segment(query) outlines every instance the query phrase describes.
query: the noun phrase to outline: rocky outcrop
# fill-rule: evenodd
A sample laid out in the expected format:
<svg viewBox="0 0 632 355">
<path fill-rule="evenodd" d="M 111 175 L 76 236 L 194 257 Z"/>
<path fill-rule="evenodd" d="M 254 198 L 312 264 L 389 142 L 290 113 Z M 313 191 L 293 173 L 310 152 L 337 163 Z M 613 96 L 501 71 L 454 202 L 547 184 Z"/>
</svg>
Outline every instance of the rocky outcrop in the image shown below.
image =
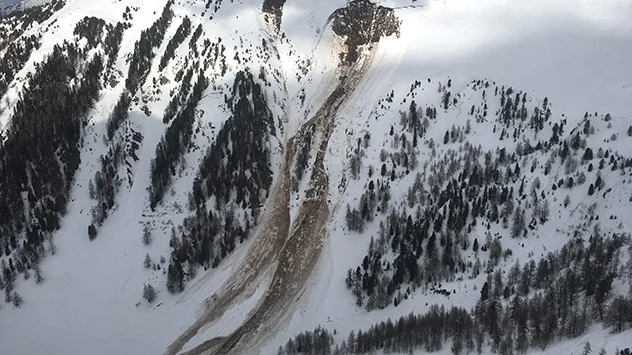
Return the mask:
<svg viewBox="0 0 632 355">
<path fill-rule="evenodd" d="M 369 44 L 378 42 L 381 38 L 395 34 L 399 34 L 400 21 L 396 16 L 392 8 L 377 5 L 367 0 L 355 0 L 350 2 L 347 6 L 337 10 L 331 15 L 330 19 L 334 33 L 342 37 L 346 37 L 345 44 L 348 51 L 340 53 L 342 63 L 347 64 L 352 64 L 359 58 L 358 47 Z"/>
<path fill-rule="evenodd" d="M 262 5 L 262 10 L 264 14 L 266 22 L 272 24 L 277 32 L 279 31 L 282 19 L 283 7 L 286 1 L 287 0 L 264 0 L 263 7 Z"/>
</svg>

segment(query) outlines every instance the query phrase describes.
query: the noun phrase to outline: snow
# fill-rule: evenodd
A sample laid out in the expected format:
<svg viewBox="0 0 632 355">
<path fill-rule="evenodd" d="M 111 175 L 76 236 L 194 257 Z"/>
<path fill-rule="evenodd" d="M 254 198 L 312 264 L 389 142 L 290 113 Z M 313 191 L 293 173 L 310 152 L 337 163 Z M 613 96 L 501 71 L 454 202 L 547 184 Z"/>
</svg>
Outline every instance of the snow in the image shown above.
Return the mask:
<svg viewBox="0 0 632 355">
<path fill-rule="evenodd" d="M 4 1 L 0 1 L 0 8 L 4 8 L 12 6 L 17 4 L 21 1 L 19 0 L 2 0 Z"/>
<path fill-rule="evenodd" d="M 110 354 L 114 353 L 151 354 L 162 353 L 173 339 L 197 319 L 199 307 L 207 297 L 218 289 L 230 274 L 233 259 L 239 260 L 239 252 L 229 257 L 220 269 L 199 273 L 197 280 L 203 280 L 198 286 L 195 281 L 189 283 L 190 290 L 181 295 L 169 295 L 164 286 L 163 263 L 159 272 L 142 268 L 144 254 L 149 253 L 156 264 L 162 255 L 168 260 L 170 226 L 181 224 L 184 215 L 169 208 L 167 213 L 153 214 L 149 212 L 146 188 L 149 184 L 149 165 L 158 142 L 165 129 L 161 116 L 170 98 L 168 89 L 156 100 L 148 103 L 152 116 L 146 117 L 137 106 L 130 114 L 129 123 L 145 137 L 138 154 L 140 162 L 132 168 L 134 176 L 133 186 L 123 187 L 117 197 L 117 207 L 100 230 L 98 238 L 92 242 L 88 241 L 86 229 L 90 221 L 90 209 L 95 203 L 88 198 L 87 186 L 98 166 L 97 158 L 107 150 L 101 138 L 105 131 L 104 125 L 124 85 L 122 81 L 115 87 L 105 89 L 91 117 L 93 124 L 88 132 L 95 139 L 87 139 L 82 151 L 82 160 L 86 162 L 77 173 L 69 207 L 60 231 L 55 236 L 58 254 L 44 259 L 41 265 L 46 279 L 42 285 L 36 287 L 32 281 L 16 281 L 16 287 L 26 302 L 33 306 L 16 309 L 3 305 L 0 320 L 3 331 L 0 340 L 5 354 Z M 24 77 L 54 46 L 65 38 L 71 38 L 75 23 L 85 16 L 97 16 L 113 22 L 120 21 L 126 6 L 140 8 L 139 12 L 132 11 L 134 17 L 133 26 L 125 32 L 117 66 L 120 71 L 127 73 L 126 54 L 130 53 L 141 31 L 149 27 L 159 15 L 166 1 L 130 1 L 100 4 L 69 0 L 67 5 L 50 19 L 49 23 L 61 18 L 53 30 L 45 34 L 42 47 L 34 53 L 19 77 Z M 187 196 L 200 159 L 204 153 L 205 149 L 190 154 L 183 176 L 173 188 L 177 195 L 166 199 L 165 206 L 171 206 L 176 202 L 185 209 Z M 211 124 L 219 126 L 229 115 L 220 108 L 224 95 L 207 95 L 198 107 L 206 112 L 200 119 L 211 138 Z M 217 325 L 227 330 L 238 326 L 263 290 L 260 286 L 257 292 Z M 143 283 L 151 283 L 158 291 L 158 300 L 149 306 L 141 297 Z M 153 225 L 153 244 L 147 248 L 140 242 L 144 223 Z M 175 18 L 159 51 L 164 49 L 179 22 Z M 177 17 L 192 16 L 188 6 L 174 8 Z M 246 7 L 245 12 L 252 15 L 234 26 L 245 28 L 245 23 L 255 18 L 256 12 Z M 223 23 L 215 23 L 211 32 L 229 38 L 229 34 L 217 30 Z M 197 145 L 204 147 L 209 143 L 208 138 L 196 136 Z M 18 334 L 28 334 L 39 341 L 26 341 Z M 194 30 L 201 19 L 192 17 Z M 153 70 L 157 69 L 158 55 Z M 203 4 L 196 9 L 201 12 Z"/>
<path fill-rule="evenodd" d="M 429 0 L 408 8 L 409 1 L 391 0 L 379 3 L 398 7 L 396 14 L 402 21 L 401 37 L 388 37 L 379 43 L 372 65 L 347 106 L 339 112 L 326 161 L 330 182 L 331 217 L 328 240 L 313 276 L 290 322 L 259 351 L 270 355 L 293 334 L 322 325 L 338 331 L 340 341 L 348 332 L 385 319 L 427 310 L 433 304 L 472 306 L 478 297 L 481 278 L 443 285 L 458 292 L 450 296 L 416 294 L 398 306 L 370 312 L 358 308 L 344 284 L 347 270 L 359 265 L 378 226 L 374 224 L 362 235 L 347 232 L 344 217 L 347 202 L 355 206 L 365 187 L 350 180 L 347 170 L 348 155 L 360 132 L 387 132 L 391 124 L 400 120 L 397 108 L 378 117 L 377 101 L 394 89 L 397 101 L 404 97 L 413 81 L 433 78 L 433 84 L 418 97 L 435 101 L 437 83 L 453 79 L 455 92 L 466 92 L 471 79 L 487 79 L 523 90 L 535 99 L 550 98 L 556 117 L 566 114 L 573 128 L 587 112 L 612 113 L 616 131 L 623 132 L 632 113 L 632 0 L 530 0 Z M 148 118 L 136 106 L 131 113 L 130 124 L 144 135 L 132 186 L 123 187 L 117 198 L 118 208 L 105 223 L 94 242 L 88 241 L 86 228 L 93 203 L 88 197 L 87 186 L 106 147 L 101 139 L 107 117 L 123 88 L 123 83 L 105 90 L 93 113 L 90 135 L 82 152 L 83 165 L 78 172 L 66 217 L 55 237 L 58 254 L 44 258 L 41 265 L 46 279 L 42 285 L 20 280 L 15 286 L 26 302 L 20 310 L 3 303 L 0 310 L 0 341 L 4 354 L 159 354 L 202 313 L 203 304 L 230 276 L 252 241 L 246 242 L 217 269 L 199 273 L 182 295 L 171 295 L 165 290 L 163 273 L 144 269 L 141 262 L 147 252 L 156 263 L 162 255 L 168 259 L 170 229 L 180 224 L 187 213 L 177 212 L 174 202 L 186 210 L 187 195 L 206 147 L 210 145 L 218 128 L 229 114 L 222 105 L 223 95 L 214 95 L 209 87 L 201 104 L 200 126 L 206 135 L 196 135 L 195 143 L 202 148 L 187 154 L 184 167 L 159 213 L 151 213 L 148 207 L 149 164 L 164 128 L 161 115 L 170 99 L 169 91 L 180 84 L 172 81 L 148 102 L 152 115 Z M 192 33 L 200 22 L 211 40 L 221 37 L 226 43 L 230 74 L 214 83 L 220 88 L 231 83 L 232 74 L 245 66 L 258 75 L 261 64 L 280 69 L 286 84 L 266 88 L 269 99 L 275 94 L 280 100 L 271 108 L 277 118 L 285 120 L 286 138 L 292 137 L 335 87 L 340 42 L 326 25 L 329 14 L 345 1 L 300 0 L 286 3 L 281 30 L 287 38 L 278 40 L 279 59 L 264 63 L 259 58 L 242 65 L 232 60 L 241 38 L 256 45 L 271 34 L 264 30 L 257 2 L 225 3 L 210 22 L 201 2 L 173 6 L 176 15 L 160 49 L 161 53 L 185 14 L 192 19 Z M 70 1 L 47 22 L 56 24 L 42 39 L 42 44 L 16 78 L 18 84 L 6 96 L 8 104 L 0 120 L 5 127 L 23 79 L 62 39 L 71 38 L 75 23 L 85 16 L 97 16 L 113 22 L 120 21 L 126 6 L 141 8 L 134 15 L 133 26 L 125 32 L 117 69 L 127 73 L 126 58 L 141 33 L 158 17 L 166 1 L 128 0 L 117 2 Z M 184 348 L 189 349 L 215 336 L 226 335 L 241 324 L 263 296 L 270 277 L 266 277 L 248 298 L 241 299 L 219 320 L 202 329 Z M 582 337 L 552 344 L 544 353 L 580 353 L 588 340 L 596 353 L 602 346 L 612 353 L 616 347 L 627 347 L 631 331 L 614 335 L 596 325 Z M 538 242 L 523 248 L 503 238 L 503 246 L 514 248 L 514 257 L 525 262 L 531 252 L 538 254 L 558 248 L 565 241 L 546 232 Z M 172 80 L 187 50 L 187 39 L 163 74 Z M 153 306 L 141 300 L 142 285 L 149 282 L 160 292 Z M 154 243 L 148 248 L 139 241 L 145 222 L 152 224 Z M 298 62 L 311 59 L 311 75 L 297 80 Z M 364 164 L 379 167 L 379 150 L 370 151 Z M 144 89 L 149 91 L 153 78 L 158 78 L 158 55 Z M 439 138 L 454 121 L 445 121 L 432 129 Z M 477 131 L 481 144 L 491 142 L 489 132 Z M 560 226 L 572 217 L 557 207 Z M 345 190 L 337 188 L 344 173 L 349 181 Z M 395 189 L 394 200 L 402 199 L 406 189 Z M 598 131 L 600 139 L 610 138 L 611 131 Z M 307 97 L 303 105 L 298 98 L 304 88 Z M 278 170 L 281 152 L 272 157 Z M 619 150 L 630 151 L 621 143 L 614 143 Z M 399 102 L 398 110 L 408 106 Z"/>
<path fill-rule="evenodd" d="M 366 186 L 351 182 L 340 196 L 337 188 L 348 161 L 347 155 L 361 132 L 388 132 L 390 125 L 400 120 L 397 108 L 376 119 L 370 112 L 378 101 L 394 88 L 397 98 L 407 91 L 413 81 L 431 78 L 446 84 L 448 78 L 452 79 L 457 92 L 473 79 L 487 79 L 528 92 L 530 96 L 538 98 L 548 97 L 554 106 L 554 115 L 569 117 L 569 127 L 574 127 L 586 112 L 610 112 L 621 117 L 629 117 L 632 113 L 629 90 L 632 80 L 631 49 L 632 33 L 630 25 L 632 1 L 594 2 L 509 1 L 430 1 L 418 8 L 400 8 L 396 13 L 402 20 L 401 37 L 381 40 L 374 64 L 352 102 L 339 116 L 326 162 L 330 177 L 330 191 L 335 208 L 330 225 L 330 239 L 311 286 L 312 292 L 304 299 L 285 332 L 280 332 L 261 353 L 268 355 L 299 331 L 314 329 L 318 324 L 338 331 L 340 342 L 351 331 L 389 318 L 394 319 L 411 312 L 422 313 L 434 304 L 459 305 L 468 308 L 473 306 L 480 294 L 474 288 L 482 284 L 481 278 L 445 284 L 444 288 L 458 292 L 446 298 L 440 295 L 422 295 L 385 310 L 368 312 L 356 308 L 353 297 L 343 283 L 347 270 L 360 265 L 368 247 L 370 237 L 377 232 L 375 224 L 361 235 L 345 231 L 344 215 L 346 202 L 356 206 Z M 531 253 L 537 257 L 557 249 L 565 242 L 565 231 L 544 231 L 537 243 L 523 247 L 515 240 L 503 239 L 503 247 L 514 250 L 514 260 L 528 261 Z M 584 338 L 563 342 L 546 350 L 551 354 L 559 353 L 560 349 L 581 351 Z M 379 155 L 374 152 L 363 162 L 363 169 L 370 165 L 380 167 Z M 454 121 L 450 121 L 439 127 L 432 128 L 437 142 Z M 626 336 L 620 335 L 609 341 L 607 349 L 625 345 Z M 478 143 L 497 143 L 482 132 Z M 404 196 L 395 188 L 393 200 L 398 202 Z M 570 217 L 563 217 L 556 224 L 565 225 Z M 582 198 L 585 193 L 583 187 L 573 200 Z M 416 102 L 438 102 L 422 98 Z M 610 132 L 626 132 L 619 127 Z M 399 110 L 408 110 L 405 103 Z"/>
<path fill-rule="evenodd" d="M 263 282 L 259 284 L 253 294 L 241 302 L 235 299 L 235 303 L 231 311 L 215 322 L 205 326 L 183 347 L 182 351 L 192 350 L 196 346 L 208 340 L 218 336 L 227 336 L 237 328 L 241 324 L 245 322 L 249 313 L 262 298 L 268 286 L 272 275 L 268 275 Z"/>
</svg>

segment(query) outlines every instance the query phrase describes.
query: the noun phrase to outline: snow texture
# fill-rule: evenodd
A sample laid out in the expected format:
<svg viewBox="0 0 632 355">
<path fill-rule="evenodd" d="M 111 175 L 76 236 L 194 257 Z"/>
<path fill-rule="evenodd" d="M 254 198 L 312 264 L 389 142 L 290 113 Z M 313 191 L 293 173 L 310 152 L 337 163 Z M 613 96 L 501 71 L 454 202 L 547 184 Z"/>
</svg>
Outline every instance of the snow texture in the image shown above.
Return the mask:
<svg viewBox="0 0 632 355">
<path fill-rule="evenodd" d="M 433 304 L 473 306 L 478 297 L 481 278 L 443 285 L 457 292 L 452 295 L 418 294 L 400 306 L 369 312 L 355 306 L 355 300 L 343 283 L 347 270 L 360 264 L 377 226 L 361 235 L 347 231 L 344 216 L 346 203 L 356 203 L 363 191 L 362 183 L 339 189 L 341 177 L 348 174 L 348 156 L 360 131 L 375 132 L 375 140 L 386 134 L 391 124 L 399 120 L 398 110 L 407 108 L 400 102 L 415 79 L 446 83 L 451 77 L 454 91 L 466 93 L 471 80 L 484 78 L 523 90 L 536 100 L 547 96 L 553 104 L 555 117 L 567 116 L 573 128 L 587 112 L 610 112 L 624 126 L 632 113 L 632 2 L 628 0 L 433 0 L 421 1 L 387 0 L 379 4 L 395 7 L 401 22 L 401 34 L 383 39 L 376 46 L 373 62 L 346 105 L 337 114 L 324 165 L 330 178 L 328 237 L 316 268 L 288 321 L 260 347 L 251 351 L 270 355 L 293 334 L 321 325 L 338 332 L 341 341 L 349 332 L 385 319 L 427 310 Z M 247 241 L 215 269 L 199 273 L 182 295 L 171 295 L 166 291 L 164 273 L 143 268 L 142 261 L 147 252 L 155 263 L 163 256 L 168 259 L 170 227 L 180 225 L 186 214 L 187 195 L 205 149 L 195 150 L 185 156 L 186 163 L 161 208 L 151 213 L 147 196 L 149 165 L 164 129 L 161 115 L 170 99 L 169 93 L 178 83 L 167 84 L 148 102 L 150 117 L 134 106 L 130 114 L 130 124 L 145 136 L 133 173 L 133 183 L 123 188 L 117 197 L 117 207 L 102 227 L 96 240 L 89 242 L 86 233 L 92 202 L 88 196 L 88 182 L 98 168 L 97 159 L 107 149 L 103 142 L 104 124 L 123 87 L 123 83 L 107 88 L 91 114 L 91 127 L 82 152 L 82 164 L 76 176 L 67 215 L 55 237 L 58 254 L 44 258 L 41 264 L 46 279 L 43 284 L 20 280 L 15 283 L 25 302 L 19 310 L 5 303 L 0 311 L 0 346 L 3 354 L 163 354 L 168 345 L 203 314 L 203 302 L 229 278 L 253 241 Z M 278 98 L 272 108 L 276 118 L 285 119 L 285 137 L 292 137 L 309 120 L 335 86 L 341 40 L 333 35 L 326 19 L 343 1 L 300 0 L 286 3 L 277 46 L 279 58 L 267 63 L 258 58 L 246 64 L 257 74 L 262 66 L 279 71 L 285 84 L 266 88 L 269 99 Z M 135 39 L 158 17 L 166 1 L 147 0 L 95 1 L 68 0 L 65 7 L 48 20 L 49 30 L 5 98 L 0 122 L 4 127 L 10 121 L 10 109 L 21 89 L 20 81 L 62 40 L 71 37 L 75 24 L 85 16 L 96 16 L 110 22 L 120 21 L 126 5 L 136 9 L 132 27 L 126 31 L 116 69 L 127 72 L 125 56 L 132 52 Z M 210 21 L 202 1 L 183 1 L 173 6 L 176 17 L 165 38 L 174 35 L 179 19 L 189 15 L 195 28 L 200 22 L 208 35 L 225 40 L 229 59 L 234 57 L 235 50 L 273 37 L 263 22 L 258 2 L 227 2 Z M 270 280 L 269 275 L 260 279 L 251 296 L 238 302 L 216 322 L 202 329 L 183 349 L 188 350 L 214 337 L 225 336 L 241 325 L 263 296 Z M 207 136 L 196 135 L 197 146 L 208 146 L 227 115 L 221 90 L 244 65 L 229 61 L 229 74 L 215 82 L 219 90 L 208 89 L 200 105 L 199 125 Z M 586 340 L 596 349 L 630 346 L 631 331 L 616 335 L 595 325 L 585 336 L 551 345 L 545 354 L 580 353 Z M 526 261 L 526 254 L 558 249 L 566 240 L 553 232 L 522 249 L 516 244 L 514 257 Z M 383 113 L 376 103 L 393 90 L 401 105 Z M 182 45 L 163 74 L 172 79 L 188 46 Z M 158 292 L 157 301 L 148 305 L 141 297 L 143 283 L 151 283 Z M 148 247 L 141 243 L 143 225 L 151 224 L 154 242 Z M 549 225 L 551 231 L 561 228 L 569 217 L 558 207 L 559 217 Z M 477 131 L 479 144 L 496 144 L 484 130 Z M 379 152 L 375 150 L 363 164 L 379 167 Z M 451 126 L 452 120 L 433 128 L 437 138 Z M 159 75 L 156 59 L 144 90 Z M 394 200 L 401 199 L 406 190 L 393 186 Z M 435 100 L 436 92 L 419 94 L 421 99 Z M 276 152 L 275 175 L 281 165 L 282 153 Z M 300 74 L 305 61 L 309 60 L 309 76 Z M 291 216 L 297 215 L 298 201 L 292 204 Z M 632 226 L 624 219 L 626 231 Z"/>
</svg>

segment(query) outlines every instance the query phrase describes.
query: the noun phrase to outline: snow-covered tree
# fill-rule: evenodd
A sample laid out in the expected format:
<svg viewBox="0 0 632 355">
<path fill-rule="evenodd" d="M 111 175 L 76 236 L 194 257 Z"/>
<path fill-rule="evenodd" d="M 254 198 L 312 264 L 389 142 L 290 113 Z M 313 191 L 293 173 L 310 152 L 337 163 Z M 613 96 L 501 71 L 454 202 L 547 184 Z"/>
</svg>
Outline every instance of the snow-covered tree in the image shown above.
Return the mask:
<svg viewBox="0 0 632 355">
<path fill-rule="evenodd" d="M 142 241 L 144 245 L 150 245 L 152 241 L 152 237 L 151 230 L 149 225 L 145 225 L 143 229 Z"/>
<path fill-rule="evenodd" d="M 157 295 L 155 290 L 151 284 L 146 284 L 144 285 L 143 294 L 143 298 L 149 303 L 151 303 L 156 299 Z"/>
</svg>

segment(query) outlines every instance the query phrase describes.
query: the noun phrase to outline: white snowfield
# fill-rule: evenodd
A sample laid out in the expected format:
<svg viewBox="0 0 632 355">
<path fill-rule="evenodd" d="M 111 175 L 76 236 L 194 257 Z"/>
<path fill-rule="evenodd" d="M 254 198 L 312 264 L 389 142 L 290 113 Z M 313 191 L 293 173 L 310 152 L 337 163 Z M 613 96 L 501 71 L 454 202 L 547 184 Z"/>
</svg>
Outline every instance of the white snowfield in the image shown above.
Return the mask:
<svg viewBox="0 0 632 355">
<path fill-rule="evenodd" d="M 390 0 L 377 2 L 395 9 L 402 22 L 400 36 L 385 37 L 378 45 L 370 68 L 346 105 L 338 113 L 325 160 L 329 180 L 330 234 L 306 290 L 293 306 L 293 316 L 251 353 L 273 354 L 295 333 L 321 326 L 338 333 L 336 340 L 342 341 L 348 333 L 386 319 L 426 311 L 432 304 L 457 305 L 469 308 L 478 300 L 484 276 L 443 286 L 457 291 L 450 296 L 417 294 L 398 306 L 370 312 L 355 306 L 354 298 L 343 282 L 348 269 L 360 266 L 377 224 L 361 235 L 347 230 L 344 216 L 347 203 L 356 205 L 365 187 L 351 183 L 343 190 L 338 188 L 343 173 L 348 175 L 348 156 L 360 132 L 369 131 L 380 141 L 407 105 L 401 102 L 415 80 L 446 83 L 451 78 L 454 92 L 464 91 L 473 79 L 486 79 L 524 91 L 532 98 L 551 100 L 554 117 L 567 117 L 572 128 L 589 112 L 611 113 L 627 129 L 624 118 L 632 118 L 632 0 Z M 41 265 L 46 280 L 39 286 L 32 280 L 16 280 L 16 289 L 25 301 L 21 309 L 0 301 L 0 353 L 10 355 L 163 354 L 169 345 L 202 314 L 203 301 L 219 290 L 245 255 L 253 240 L 247 240 L 216 269 L 200 270 L 181 295 L 167 293 L 163 272 L 143 268 L 143 259 L 148 252 L 155 263 L 163 256 L 168 259 L 171 227 L 180 225 L 186 216 L 187 196 L 204 152 L 229 114 L 223 105 L 224 97 L 209 86 L 198 108 L 203 112 L 197 117 L 207 137 L 194 136 L 200 149 L 187 154 L 182 171 L 159 209 L 151 213 L 148 200 L 149 168 L 156 146 L 165 129 L 161 116 L 170 99 L 169 92 L 180 85 L 172 80 L 148 102 L 150 117 L 134 105 L 129 121 L 144 137 L 130 187 L 124 184 L 117 196 L 117 207 L 91 243 L 86 234 L 93 202 L 88 195 L 88 183 L 98 168 L 98 157 L 107 150 L 103 140 L 104 124 L 125 84 L 106 88 L 91 115 L 94 126 L 89 129 L 66 216 L 55 238 L 58 254 L 44 258 Z M 210 21 L 208 12 L 203 16 L 206 0 L 184 0 L 174 3 L 175 17 L 157 54 L 163 51 L 184 15 L 191 17 L 193 30 L 201 23 L 210 39 L 221 37 L 226 45 L 230 72 L 215 83 L 219 90 L 232 83 L 233 74 L 247 66 L 258 75 L 261 66 L 279 69 L 285 83 L 267 88 L 275 117 L 285 118 L 285 137 L 291 137 L 315 112 L 336 85 L 338 40 L 326 23 L 331 12 L 347 3 L 342 0 L 287 0 L 280 32 L 286 36 L 275 41 L 280 60 L 255 58 L 246 64 L 233 61 L 236 46 L 259 45 L 262 37 L 274 41 L 262 20 L 261 1 L 225 1 Z M 67 5 L 47 22 L 56 22 L 17 79 L 22 78 L 60 42 L 71 37 L 76 22 L 86 16 L 95 16 L 116 24 L 127 6 L 135 7 L 133 26 L 125 32 L 117 69 L 127 73 L 126 56 L 133 51 L 134 43 L 159 15 L 167 0 L 67 0 Z M 204 327 L 182 350 L 189 350 L 214 337 L 228 335 L 242 324 L 264 294 L 272 275 L 266 272 L 248 299 L 240 299 L 217 321 Z M 544 352 L 532 350 L 528 353 L 579 354 L 588 340 L 596 354 L 603 346 L 611 355 L 616 348 L 632 347 L 632 330 L 615 335 L 596 325 L 580 338 L 556 342 Z M 560 218 L 550 220 L 540 239 L 516 250 L 507 265 L 528 260 L 527 254 L 555 250 L 566 242 L 564 233 L 555 233 L 570 217 L 557 206 Z M 163 73 L 173 79 L 188 49 L 188 38 Z M 143 285 L 150 282 L 159 293 L 152 306 L 141 298 Z M 396 102 L 390 111 L 379 111 L 376 103 L 393 90 Z M 152 225 L 153 244 L 146 246 L 140 241 L 144 224 Z M 311 73 L 297 80 L 300 60 L 310 59 Z M 452 125 L 452 120 L 430 129 L 436 141 Z M 11 108 L 20 89 L 18 83 L 1 103 Z M 144 88 L 148 93 L 153 78 L 158 78 L 158 54 Z M 363 164 L 380 167 L 379 151 L 370 152 Z M 394 200 L 403 199 L 408 186 L 391 185 Z M 492 141 L 481 129 L 476 132 L 482 146 Z M 434 83 L 432 92 L 420 93 L 420 100 L 438 95 Z M 0 122 L 7 124 L 10 110 L 4 110 Z M 632 231 L 632 222 L 624 218 L 624 231 Z M 304 89 L 306 97 L 304 104 L 298 97 Z M 632 149 L 622 145 L 619 149 L 632 154 Z M 276 160 L 275 175 L 281 165 Z M 440 353 L 450 353 L 449 345 Z"/>
</svg>

